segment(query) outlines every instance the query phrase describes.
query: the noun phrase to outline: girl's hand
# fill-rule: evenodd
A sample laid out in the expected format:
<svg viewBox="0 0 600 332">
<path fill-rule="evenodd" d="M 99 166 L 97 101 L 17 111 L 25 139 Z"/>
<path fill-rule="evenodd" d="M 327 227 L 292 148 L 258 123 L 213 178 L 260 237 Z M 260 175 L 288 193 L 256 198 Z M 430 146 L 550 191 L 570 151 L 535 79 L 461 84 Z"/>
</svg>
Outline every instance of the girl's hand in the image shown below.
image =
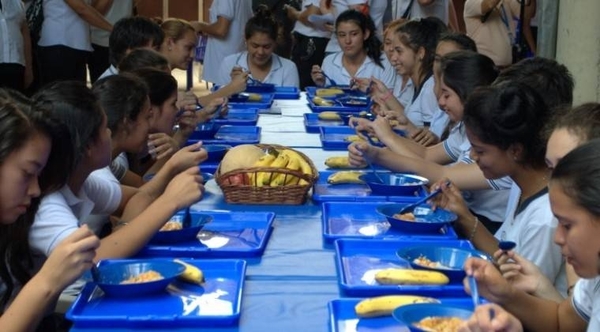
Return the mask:
<svg viewBox="0 0 600 332">
<path fill-rule="evenodd" d="M 186 111 L 195 111 L 197 106 L 198 102 L 197 96 L 192 92 L 190 91 L 186 91 L 188 92 L 178 92 L 178 98 L 176 104 L 176 105 L 179 110 Z"/>
<path fill-rule="evenodd" d="M 384 141 L 385 139 L 396 135 L 393 131 L 388 121 L 384 117 L 378 116 L 372 122 L 367 119 L 354 117 L 350 119 L 349 123 L 351 127 L 355 128 L 359 133 L 365 131 L 374 133 L 380 141 Z"/>
<path fill-rule="evenodd" d="M 534 263 L 519 255 L 513 250 L 506 252 L 499 250 L 494 253 L 494 257 L 499 265 L 499 268 L 504 278 L 508 280 L 513 287 L 533 295 L 544 294 L 555 289 L 553 285 Z"/>
<path fill-rule="evenodd" d="M 385 99 L 386 98 L 385 96 L 389 93 L 393 93 L 393 92 L 389 90 L 387 86 L 380 80 L 374 77 L 370 77 L 372 78 L 370 79 L 373 83 L 371 87 L 371 93 L 373 97 L 377 97 Z"/>
<path fill-rule="evenodd" d="M 246 90 L 247 86 L 248 74 L 247 72 L 243 72 L 240 74 L 232 75 L 231 77 L 231 81 L 229 84 L 233 89 L 234 93 L 240 93 Z"/>
<path fill-rule="evenodd" d="M 202 142 L 198 142 L 196 143 L 182 148 L 173 155 L 167 162 L 177 174 L 193 166 L 197 166 L 208 158 L 206 149 L 202 149 Z"/>
<path fill-rule="evenodd" d="M 487 299 L 488 301 L 501 304 L 509 297 L 511 292 L 514 290 L 508 282 L 491 262 L 478 258 L 473 258 L 473 257 L 466 260 L 464 267 L 467 276 L 474 276 L 477 282 L 479 294 Z M 469 285 L 468 278 L 465 278 L 463 282 L 466 291 L 470 294 L 471 291 Z"/>
<path fill-rule="evenodd" d="M 409 131 L 409 137 L 414 141 L 424 146 L 429 146 L 434 144 L 438 142 L 439 138 L 427 128 L 416 128 L 415 126 L 415 128 Z"/>
<path fill-rule="evenodd" d="M 177 206 L 177 210 L 187 207 L 200 200 L 202 197 L 204 191 L 204 187 L 202 184 L 202 178 L 199 173 L 200 171 L 199 167 L 195 165 L 180 173 L 171 180 L 167 186 L 161 198 L 172 200 Z"/>
<path fill-rule="evenodd" d="M 203 123 L 208 121 L 215 117 L 220 116 L 222 108 L 227 108 L 227 99 L 223 98 L 214 98 L 209 102 L 207 106 L 196 112 L 198 123 Z"/>
<path fill-rule="evenodd" d="M 350 144 L 348 148 L 349 154 L 348 154 L 350 166 L 363 168 L 367 165 L 367 160 L 372 161 L 376 158 L 379 148 L 372 146 L 365 142 L 355 142 Z"/>
<path fill-rule="evenodd" d="M 179 117 L 177 121 L 179 125 L 179 130 L 185 137 L 189 137 L 193 131 L 194 131 L 198 124 L 198 120 L 196 116 L 194 111 L 184 111 Z"/>
<path fill-rule="evenodd" d="M 468 208 L 458 187 L 452 183 L 451 183 L 449 179 L 445 178 L 440 180 L 436 183 L 431 186 L 431 190 L 436 190 L 441 187 L 442 191 L 432 202 L 433 207 L 440 207 L 451 211 L 457 214 L 458 218 L 465 218 L 472 215 Z"/>
<path fill-rule="evenodd" d="M 164 133 L 154 133 L 149 135 L 148 146 L 149 148 L 148 153 L 152 155 L 153 159 L 157 160 L 165 158 L 170 156 L 174 153 L 179 150 L 179 143 L 170 136 Z"/>
<path fill-rule="evenodd" d="M 238 66 L 234 66 L 231 71 L 230 74 L 231 79 L 232 81 L 238 76 L 243 76 L 245 75 L 247 80 L 247 74 L 242 67 Z"/>
<path fill-rule="evenodd" d="M 72 283 L 94 264 L 94 259 L 96 254 L 95 250 L 100 246 L 100 241 L 96 235 L 89 229 L 87 225 L 82 225 L 79 229 L 74 232 L 64 239 L 52 252 L 37 275 L 35 277 L 43 278 L 52 286 L 60 290 L 65 288 Z"/>
<path fill-rule="evenodd" d="M 522 332 L 523 328 L 519 320 L 505 310 L 500 306 L 496 304 L 482 304 L 484 305 L 477 306 L 473 314 L 468 321 L 464 322 L 459 329 L 460 332 Z"/>
<path fill-rule="evenodd" d="M 311 77 L 314 83 L 318 86 L 325 86 L 325 78 L 319 65 L 313 65 L 311 71 Z"/>
</svg>

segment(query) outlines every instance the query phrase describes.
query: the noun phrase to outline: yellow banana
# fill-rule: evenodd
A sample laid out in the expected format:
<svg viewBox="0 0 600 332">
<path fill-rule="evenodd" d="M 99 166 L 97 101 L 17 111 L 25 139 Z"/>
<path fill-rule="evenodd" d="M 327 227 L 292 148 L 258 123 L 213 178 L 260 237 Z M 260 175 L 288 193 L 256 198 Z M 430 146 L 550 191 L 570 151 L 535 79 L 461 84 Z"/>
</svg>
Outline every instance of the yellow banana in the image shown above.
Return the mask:
<svg viewBox="0 0 600 332">
<path fill-rule="evenodd" d="M 342 120 L 340 116 L 337 112 L 330 111 L 326 111 L 318 114 L 318 119 L 324 121 L 340 121 Z"/>
<path fill-rule="evenodd" d="M 360 141 L 364 140 L 358 135 L 349 135 L 344 138 L 344 141 L 349 142 L 354 142 Z"/>
<path fill-rule="evenodd" d="M 251 101 L 260 101 L 262 100 L 262 96 L 260 94 L 254 93 L 248 93 L 249 97 L 248 100 Z"/>
<path fill-rule="evenodd" d="M 375 280 L 381 284 L 400 285 L 404 284 L 415 285 L 443 285 L 449 283 L 448 277 L 442 273 L 435 271 L 404 269 L 386 269 L 380 271 L 375 274 Z"/>
<path fill-rule="evenodd" d="M 364 182 L 358 178 L 364 173 L 357 171 L 339 171 L 334 173 L 328 176 L 327 182 L 330 184 L 363 184 Z"/>
<path fill-rule="evenodd" d="M 330 168 L 340 169 L 341 168 L 357 168 L 350 165 L 348 156 L 337 156 L 335 157 L 330 157 L 325 160 L 325 165 L 329 167 Z"/>
<path fill-rule="evenodd" d="M 334 105 L 333 101 L 328 100 L 320 97 L 319 96 L 315 96 L 312 100 L 316 105 L 321 106 L 332 106 Z"/>
<path fill-rule="evenodd" d="M 408 295 L 387 295 L 385 296 L 381 296 L 365 299 L 359 302 L 355 307 L 355 312 L 358 317 L 375 317 L 391 315 L 394 309 L 401 306 L 416 303 L 440 303 L 440 301 L 436 299 L 427 297 Z"/>
<path fill-rule="evenodd" d="M 340 89 L 332 88 L 321 88 L 316 90 L 316 96 L 327 97 L 334 96 L 342 94 L 344 94 L 344 91 Z"/>
<path fill-rule="evenodd" d="M 277 159 L 275 155 L 268 153 L 270 154 L 266 154 L 261 157 L 254 163 L 253 167 L 269 167 L 274 160 Z M 251 185 L 262 186 L 263 184 L 261 181 L 259 184 L 258 180 L 262 178 L 261 177 L 262 172 L 250 172 L 249 177 L 249 182 Z"/>
<path fill-rule="evenodd" d="M 270 185 L 273 181 L 279 174 L 274 174 L 270 172 L 260 172 L 257 179 L 257 185 L 260 186 L 266 185 Z M 273 168 L 285 168 L 289 162 L 289 158 L 287 155 L 279 153 L 278 155 L 268 167 Z"/>
<path fill-rule="evenodd" d="M 294 176 L 289 174 L 279 173 L 275 176 L 274 176 L 270 184 L 272 186 L 281 186 L 285 185 L 290 184 L 298 178 Z M 285 154 L 288 158 L 289 162 L 287 163 L 286 168 L 292 170 L 300 170 L 300 163 L 298 159 L 294 156 L 290 157 L 287 153 L 286 154 L 284 149 L 280 154 Z"/>
<path fill-rule="evenodd" d="M 182 280 L 193 283 L 198 284 L 203 284 L 205 280 L 204 277 L 203 271 L 197 267 L 193 265 L 184 262 L 178 259 L 175 259 L 174 261 L 183 265 L 185 268 L 184 272 L 179 276 Z"/>
<path fill-rule="evenodd" d="M 297 152 L 291 149 L 286 149 L 282 151 L 282 153 L 287 154 L 290 158 L 290 160 L 295 159 L 297 159 L 300 167 L 299 170 L 304 174 L 313 175 L 313 171 L 311 165 L 306 161 L 304 157 Z M 302 179 L 297 183 L 300 185 L 304 185 L 308 184 L 308 182 Z M 288 184 L 290 183 L 285 183 Z"/>
</svg>

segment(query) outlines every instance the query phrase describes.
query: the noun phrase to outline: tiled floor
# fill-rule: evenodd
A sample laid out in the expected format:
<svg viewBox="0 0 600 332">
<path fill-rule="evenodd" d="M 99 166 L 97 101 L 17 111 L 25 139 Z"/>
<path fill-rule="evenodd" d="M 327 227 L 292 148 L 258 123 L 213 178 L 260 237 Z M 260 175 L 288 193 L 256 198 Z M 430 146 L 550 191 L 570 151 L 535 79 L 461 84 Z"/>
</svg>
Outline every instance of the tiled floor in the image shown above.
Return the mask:
<svg viewBox="0 0 600 332">
<path fill-rule="evenodd" d="M 207 83 L 203 81 L 201 83 L 199 80 L 200 74 L 202 69 L 202 65 L 194 61 L 193 74 L 194 82 L 192 90 L 193 90 L 195 94 L 199 96 L 209 94 L 210 84 L 207 89 Z M 173 76 L 177 79 L 178 83 L 180 89 L 185 89 L 187 81 L 186 76 L 186 71 L 176 69 L 172 71 Z"/>
</svg>

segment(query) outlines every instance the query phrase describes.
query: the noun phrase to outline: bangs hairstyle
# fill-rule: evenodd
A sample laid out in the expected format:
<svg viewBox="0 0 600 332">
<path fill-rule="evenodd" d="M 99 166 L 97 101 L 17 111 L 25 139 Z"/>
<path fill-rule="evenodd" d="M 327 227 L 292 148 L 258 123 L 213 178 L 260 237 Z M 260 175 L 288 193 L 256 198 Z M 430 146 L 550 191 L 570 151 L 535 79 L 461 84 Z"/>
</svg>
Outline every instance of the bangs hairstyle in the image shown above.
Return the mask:
<svg viewBox="0 0 600 332">
<path fill-rule="evenodd" d="M 341 23 L 351 22 L 357 25 L 361 30 L 363 34 L 369 33 L 369 37 L 363 42 L 363 49 L 366 50 L 368 57 L 372 59 L 376 64 L 382 68 L 384 68 L 382 62 L 382 44 L 376 35 L 376 28 L 374 23 L 370 16 L 356 10 L 352 9 L 342 12 L 337 18 L 335 24 L 336 31 Z"/>
<path fill-rule="evenodd" d="M 464 104 L 475 88 L 482 86 L 488 86 L 495 80 L 498 74 L 493 61 L 487 56 L 477 53 L 469 51 L 460 51 L 450 53 L 441 58 L 441 65 L 442 77 L 444 84 L 454 91 L 459 97 L 462 103 Z"/>
<path fill-rule="evenodd" d="M 255 33 L 263 33 L 269 36 L 273 40 L 277 42 L 281 34 L 280 31 L 281 28 L 279 24 L 276 20 L 271 11 L 266 5 L 259 5 L 255 11 L 254 16 L 249 19 L 246 23 L 244 31 L 244 35 L 246 40 L 250 39 Z"/>
<path fill-rule="evenodd" d="M 148 95 L 152 106 L 162 106 L 166 100 L 170 98 L 173 94 L 177 92 L 177 80 L 169 73 L 151 68 L 143 68 L 141 69 L 135 70 L 131 73 L 141 78 L 146 84 L 148 88 Z"/>
<path fill-rule="evenodd" d="M 523 149 L 523 154 L 518 162 L 523 165 L 535 168 L 546 167 L 545 161 L 546 141 L 543 134 L 543 128 L 549 119 L 550 113 L 547 107 L 541 98 L 532 88 L 517 82 L 509 84 L 503 84 L 499 86 L 481 87 L 474 91 L 468 99 L 464 109 L 464 121 L 466 128 L 484 143 L 493 145 L 502 150 L 506 150 L 513 145 L 521 145 Z"/>
<path fill-rule="evenodd" d="M 551 185 L 556 182 L 560 184 L 565 194 L 573 199 L 575 203 L 583 208 L 596 217 L 600 219 L 600 204 L 598 200 L 600 196 L 600 163 L 597 162 L 600 160 L 600 139 L 594 139 L 571 151 L 560 160 L 554 169 L 551 176 Z"/>
<path fill-rule="evenodd" d="M 156 51 L 143 48 L 139 48 L 134 50 L 127 54 L 119 64 L 119 73 L 130 72 L 142 68 L 153 68 L 167 72 L 170 72 L 170 67 L 167 59 L 163 55 Z"/>
<path fill-rule="evenodd" d="M 416 53 L 417 53 L 421 47 L 424 51 L 424 56 L 422 60 L 422 68 L 420 76 L 425 76 L 431 74 L 435 57 L 435 51 L 438 41 L 440 35 L 448 30 L 447 26 L 440 20 L 434 17 L 428 17 L 421 19 L 413 19 L 401 25 L 396 29 L 396 33 L 401 42 Z"/>
<path fill-rule="evenodd" d="M 107 116 L 107 125 L 114 136 L 120 130 L 122 125 L 127 121 L 135 122 L 145 104 L 148 97 L 148 89 L 146 83 L 140 78 L 132 74 L 122 73 L 124 74 L 114 75 L 99 80 L 93 85 L 92 92 L 94 93 Z"/>
<path fill-rule="evenodd" d="M 65 140 L 62 158 L 70 161 L 60 172 L 69 175 L 75 170 L 83 158 L 90 144 L 96 142 L 99 137 L 99 131 L 103 121 L 104 113 L 97 99 L 90 89 L 83 82 L 71 81 L 59 81 L 47 85 L 34 96 L 32 107 L 34 111 L 44 112 L 55 121 L 62 135 L 68 135 L 61 138 Z"/>
</svg>

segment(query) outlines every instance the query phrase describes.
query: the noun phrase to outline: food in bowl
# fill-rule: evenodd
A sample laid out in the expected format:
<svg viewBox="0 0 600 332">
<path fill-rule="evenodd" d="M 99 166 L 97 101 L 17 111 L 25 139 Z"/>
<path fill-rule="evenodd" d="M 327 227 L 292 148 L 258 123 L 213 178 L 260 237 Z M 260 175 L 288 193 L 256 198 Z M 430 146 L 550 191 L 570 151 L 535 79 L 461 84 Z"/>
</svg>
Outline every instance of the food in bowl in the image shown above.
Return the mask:
<svg viewBox="0 0 600 332">
<path fill-rule="evenodd" d="M 130 277 L 122 281 L 121 284 L 130 284 L 147 282 L 159 280 L 163 279 L 163 276 L 158 272 L 153 270 L 149 270 L 149 271 L 144 272 Z"/>
<path fill-rule="evenodd" d="M 461 324 L 462 324 L 463 320 L 457 317 L 427 317 L 414 324 L 415 328 L 416 327 L 426 331 L 445 332 L 454 332 L 458 331 Z"/>
<path fill-rule="evenodd" d="M 158 231 L 174 231 L 183 229 L 182 223 L 179 221 L 173 220 L 171 220 L 164 224 L 163 227 Z"/>
<path fill-rule="evenodd" d="M 407 212 L 409 213 L 401 213 L 403 214 L 398 213 L 393 215 L 394 218 L 399 219 L 406 221 L 416 221 L 416 217 L 415 216 L 412 212 Z"/>
<path fill-rule="evenodd" d="M 426 267 L 440 269 L 452 269 L 451 267 L 447 266 L 444 265 L 439 262 L 435 261 L 433 261 L 424 256 L 420 256 L 412 261 L 414 262 L 412 263 Z"/>
</svg>

